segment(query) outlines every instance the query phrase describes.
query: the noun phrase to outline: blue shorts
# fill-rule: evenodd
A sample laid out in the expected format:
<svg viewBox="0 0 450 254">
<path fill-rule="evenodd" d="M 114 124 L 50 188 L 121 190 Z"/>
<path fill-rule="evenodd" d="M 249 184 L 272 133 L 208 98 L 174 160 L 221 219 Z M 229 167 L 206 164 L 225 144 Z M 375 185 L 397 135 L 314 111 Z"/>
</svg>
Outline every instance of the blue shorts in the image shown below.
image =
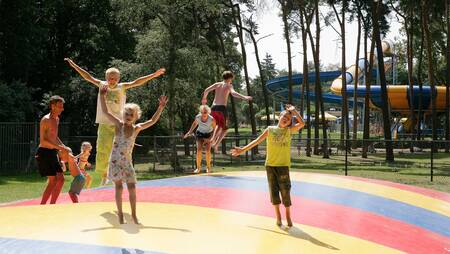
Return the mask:
<svg viewBox="0 0 450 254">
<path fill-rule="evenodd" d="M 78 174 L 80 175 L 75 176 L 71 184 L 69 192 L 72 193 L 79 195 L 84 186 L 85 182 L 85 178 L 83 174 Z"/>
</svg>

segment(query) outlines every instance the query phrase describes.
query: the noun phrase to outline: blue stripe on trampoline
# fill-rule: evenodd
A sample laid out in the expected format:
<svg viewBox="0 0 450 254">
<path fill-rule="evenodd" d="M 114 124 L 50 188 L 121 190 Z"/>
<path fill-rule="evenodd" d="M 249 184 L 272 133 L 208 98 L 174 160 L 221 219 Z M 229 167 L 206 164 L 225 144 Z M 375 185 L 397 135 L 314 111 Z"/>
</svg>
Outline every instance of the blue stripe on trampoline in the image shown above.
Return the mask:
<svg viewBox="0 0 450 254">
<path fill-rule="evenodd" d="M 125 248 L 106 246 L 84 244 L 54 241 L 23 239 L 0 237 L 0 253 L 17 254 L 37 253 L 54 254 L 77 254 L 81 253 L 98 254 L 157 254 L 163 252 L 151 252 L 138 249 Z"/>
<path fill-rule="evenodd" d="M 362 192 L 319 184 L 310 183 L 298 181 L 293 181 L 291 193 L 293 195 L 354 208 L 373 213 L 414 225 L 450 238 L 450 218 L 446 216 L 418 207 L 402 202 Z M 210 175 L 212 176 L 189 177 L 171 178 L 138 182 L 138 187 L 163 186 L 194 187 L 212 187 L 223 188 L 246 189 L 268 192 L 267 179 L 260 177 L 226 176 L 222 175 Z"/>
</svg>

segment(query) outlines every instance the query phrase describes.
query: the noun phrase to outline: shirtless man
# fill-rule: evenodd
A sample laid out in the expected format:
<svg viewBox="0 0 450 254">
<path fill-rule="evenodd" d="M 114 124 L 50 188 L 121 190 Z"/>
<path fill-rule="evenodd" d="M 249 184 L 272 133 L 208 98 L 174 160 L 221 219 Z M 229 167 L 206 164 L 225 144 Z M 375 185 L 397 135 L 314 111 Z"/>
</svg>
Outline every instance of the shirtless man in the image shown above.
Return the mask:
<svg viewBox="0 0 450 254">
<path fill-rule="evenodd" d="M 40 122 L 40 140 L 39 147 L 35 156 L 38 166 L 39 172 L 42 177 L 46 176 L 48 179 L 47 185 L 42 195 L 41 204 L 46 204 L 51 195 L 50 204 L 55 204 L 58 197 L 64 184 L 64 178 L 62 168 L 58 156 L 58 150 L 69 150 L 70 148 L 66 147 L 58 137 L 59 116 L 64 109 L 64 99 L 61 97 L 56 95 L 51 97 L 49 103 L 50 113 L 43 117 Z"/>
<path fill-rule="evenodd" d="M 219 151 L 218 150 L 218 146 L 227 133 L 227 128 L 226 124 L 227 116 L 227 107 L 226 109 L 229 93 L 234 97 L 248 101 L 252 100 L 252 97 L 243 95 L 235 91 L 232 85 L 232 81 L 234 77 L 233 73 L 229 71 L 225 71 L 222 75 L 223 77 L 223 81 L 214 84 L 205 89 L 202 99 L 202 105 L 207 104 L 207 97 L 209 92 L 214 91 L 215 93 L 213 104 L 211 108 L 211 114 L 215 120 L 217 124 L 214 135 L 213 136 L 215 137 L 211 144 L 215 152 Z"/>
</svg>

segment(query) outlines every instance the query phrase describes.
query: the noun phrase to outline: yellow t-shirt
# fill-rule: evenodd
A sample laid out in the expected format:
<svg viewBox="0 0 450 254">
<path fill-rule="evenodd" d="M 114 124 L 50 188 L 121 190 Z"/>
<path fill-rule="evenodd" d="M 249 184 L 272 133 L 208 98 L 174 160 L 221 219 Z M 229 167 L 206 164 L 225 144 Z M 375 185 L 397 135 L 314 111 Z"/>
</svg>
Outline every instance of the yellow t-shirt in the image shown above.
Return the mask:
<svg viewBox="0 0 450 254">
<path fill-rule="evenodd" d="M 277 126 L 269 126 L 268 129 L 267 148 L 266 161 L 265 166 L 286 166 L 290 167 L 291 163 L 290 157 L 291 139 L 291 133 L 290 128 L 280 128 Z"/>
</svg>

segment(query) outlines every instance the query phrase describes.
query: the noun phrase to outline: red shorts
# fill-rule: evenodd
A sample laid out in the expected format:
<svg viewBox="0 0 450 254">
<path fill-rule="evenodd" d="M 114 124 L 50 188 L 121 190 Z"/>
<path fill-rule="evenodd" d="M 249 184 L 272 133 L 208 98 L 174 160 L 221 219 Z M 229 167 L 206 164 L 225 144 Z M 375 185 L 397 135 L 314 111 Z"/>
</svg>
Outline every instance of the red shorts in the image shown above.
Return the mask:
<svg viewBox="0 0 450 254">
<path fill-rule="evenodd" d="M 211 114 L 215 120 L 218 127 L 224 129 L 222 130 L 226 130 L 227 128 L 226 124 L 227 118 L 227 111 L 226 106 L 222 105 L 214 105 L 211 109 Z"/>
</svg>

